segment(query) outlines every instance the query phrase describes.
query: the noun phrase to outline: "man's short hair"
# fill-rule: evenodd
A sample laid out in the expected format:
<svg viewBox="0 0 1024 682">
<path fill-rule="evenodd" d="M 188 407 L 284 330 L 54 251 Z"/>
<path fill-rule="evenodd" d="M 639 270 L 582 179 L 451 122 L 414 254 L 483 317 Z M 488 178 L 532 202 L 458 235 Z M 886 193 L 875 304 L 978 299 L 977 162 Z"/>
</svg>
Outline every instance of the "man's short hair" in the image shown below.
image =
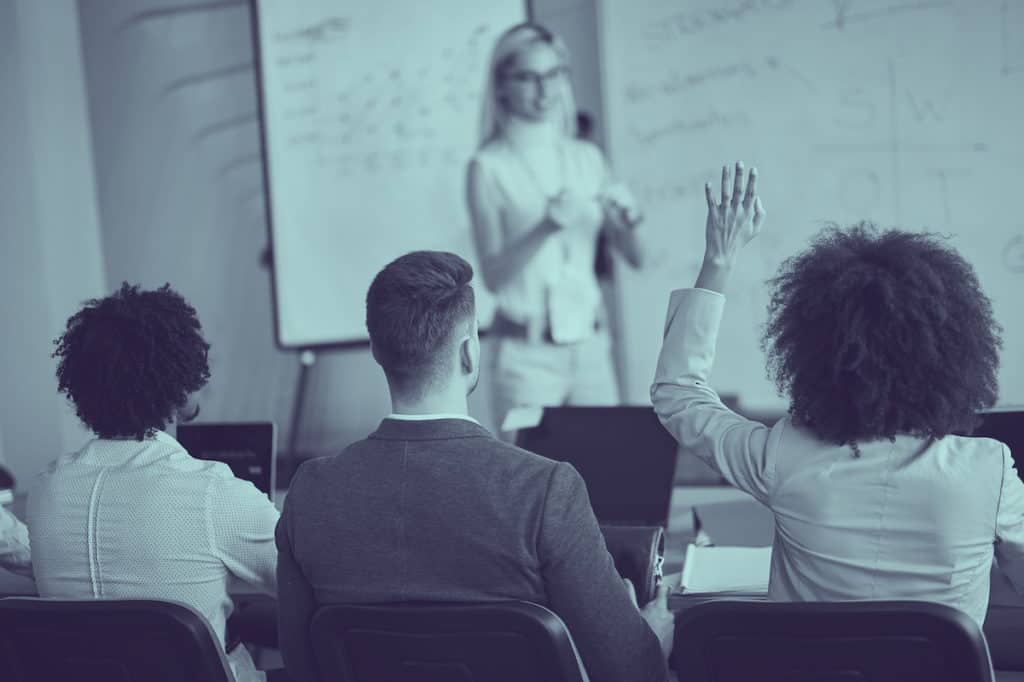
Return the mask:
<svg viewBox="0 0 1024 682">
<path fill-rule="evenodd" d="M 189 395 L 203 387 L 209 378 L 208 349 L 195 309 L 167 284 L 156 290 L 144 290 L 125 282 L 118 291 L 105 298 L 91 300 L 67 321 L 66 330 L 56 341 L 58 389 L 70 398 L 80 419 L 101 438 L 132 437 L 140 440 L 165 426 L 173 418 L 175 410 L 185 405 Z"/>
<path fill-rule="evenodd" d="M 473 276 L 473 267 L 454 253 L 435 251 L 414 251 L 391 262 L 376 275 L 367 293 L 366 323 L 375 358 L 383 369 L 393 389 L 406 394 L 419 395 L 436 380 L 451 371 L 452 354 L 446 351 L 463 324 L 471 322 L 475 314 L 475 297 L 470 282 Z"/>
</svg>

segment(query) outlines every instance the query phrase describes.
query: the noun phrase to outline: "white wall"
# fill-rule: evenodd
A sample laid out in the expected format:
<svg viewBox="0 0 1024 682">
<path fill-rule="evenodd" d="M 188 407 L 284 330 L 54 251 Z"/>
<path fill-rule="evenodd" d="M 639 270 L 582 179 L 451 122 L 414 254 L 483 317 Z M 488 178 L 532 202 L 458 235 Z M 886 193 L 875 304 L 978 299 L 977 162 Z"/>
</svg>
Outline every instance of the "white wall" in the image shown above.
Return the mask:
<svg viewBox="0 0 1024 682">
<path fill-rule="evenodd" d="M 85 299 L 101 295 L 106 288 L 96 207 L 76 7 L 74 0 L 0 0 L 0 92 L 4 92 L 0 115 L 0 271 L 0 318 L 3 322 L 3 341 L 0 345 L 0 378 L 5 386 L 0 398 L 0 428 L 3 452 L 12 471 L 23 483 L 49 460 L 80 445 L 87 435 L 63 397 L 57 394 L 52 342 L 62 331 L 66 320 Z"/>
</svg>

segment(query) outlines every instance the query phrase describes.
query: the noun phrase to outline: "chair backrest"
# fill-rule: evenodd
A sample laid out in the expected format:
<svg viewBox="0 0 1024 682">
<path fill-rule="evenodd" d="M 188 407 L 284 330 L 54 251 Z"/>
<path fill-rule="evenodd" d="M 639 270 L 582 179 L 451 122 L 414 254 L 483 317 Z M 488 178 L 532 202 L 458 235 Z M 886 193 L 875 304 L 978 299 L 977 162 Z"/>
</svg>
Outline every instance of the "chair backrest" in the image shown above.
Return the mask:
<svg viewBox="0 0 1024 682">
<path fill-rule="evenodd" d="M 186 605 L 173 602 L 150 600 L 58 600 L 16 597 L 0 599 L 0 676 L 6 682 L 40 682 L 54 680 L 102 680 L 106 682 L 233 682 L 233 677 L 217 639 L 206 620 Z"/>
<path fill-rule="evenodd" d="M 583 682 L 584 678 L 569 633 L 561 619 L 549 610 L 536 604 L 518 601 L 488 603 L 408 603 L 373 605 L 330 605 L 321 607 L 311 621 L 311 640 L 322 678 L 344 682 L 519 682 Z"/>
<path fill-rule="evenodd" d="M 945 605 L 912 601 L 889 601 L 804 603 L 752 602 L 717 600 L 695 606 L 678 615 L 672 665 L 689 682 L 744 682 L 755 679 L 764 682 L 909 682 L 923 679 L 932 682 L 991 682 L 994 678 L 987 645 L 980 628 L 966 614 Z"/>
</svg>

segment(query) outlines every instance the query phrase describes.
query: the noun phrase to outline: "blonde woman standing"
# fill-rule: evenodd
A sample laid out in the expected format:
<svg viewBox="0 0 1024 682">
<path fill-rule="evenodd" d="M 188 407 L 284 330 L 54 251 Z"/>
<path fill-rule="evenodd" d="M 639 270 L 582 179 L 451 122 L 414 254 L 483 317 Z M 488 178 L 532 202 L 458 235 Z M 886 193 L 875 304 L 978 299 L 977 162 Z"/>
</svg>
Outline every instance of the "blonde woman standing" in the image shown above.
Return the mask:
<svg viewBox="0 0 1024 682">
<path fill-rule="evenodd" d="M 605 312 L 594 266 L 598 237 L 604 231 L 611 246 L 636 268 L 643 262 L 635 229 L 642 218 L 626 187 L 613 181 L 604 156 L 594 144 L 576 138 L 576 108 L 569 75 L 568 53 L 561 40 L 537 24 L 521 24 L 506 31 L 498 40 L 492 56 L 482 110 L 481 145 L 467 167 L 467 200 L 484 284 L 496 297 L 496 316 L 490 332 L 496 337 L 494 413 L 500 425 L 511 408 L 519 406 L 610 405 L 619 401 Z"/>
</svg>

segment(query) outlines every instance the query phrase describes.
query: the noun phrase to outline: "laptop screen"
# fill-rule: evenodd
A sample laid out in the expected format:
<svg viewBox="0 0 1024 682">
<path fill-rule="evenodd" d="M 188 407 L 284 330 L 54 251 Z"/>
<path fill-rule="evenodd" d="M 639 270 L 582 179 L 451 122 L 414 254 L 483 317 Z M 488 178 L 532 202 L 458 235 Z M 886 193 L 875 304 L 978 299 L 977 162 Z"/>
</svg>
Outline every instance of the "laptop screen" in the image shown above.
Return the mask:
<svg viewBox="0 0 1024 682">
<path fill-rule="evenodd" d="M 517 443 L 520 447 L 552 459 L 569 462 L 578 470 L 586 484 L 595 515 L 601 523 L 616 524 L 667 525 L 677 458 L 677 442 L 663 427 L 651 407 L 564 407 L 546 408 L 538 426 L 519 431 Z"/>
<path fill-rule="evenodd" d="M 236 477 L 251 482 L 272 499 L 276 481 L 276 428 L 273 422 L 256 422 L 252 423 L 202 423 L 177 425 L 176 439 L 194 458 L 222 462 L 228 465 Z"/>
</svg>

